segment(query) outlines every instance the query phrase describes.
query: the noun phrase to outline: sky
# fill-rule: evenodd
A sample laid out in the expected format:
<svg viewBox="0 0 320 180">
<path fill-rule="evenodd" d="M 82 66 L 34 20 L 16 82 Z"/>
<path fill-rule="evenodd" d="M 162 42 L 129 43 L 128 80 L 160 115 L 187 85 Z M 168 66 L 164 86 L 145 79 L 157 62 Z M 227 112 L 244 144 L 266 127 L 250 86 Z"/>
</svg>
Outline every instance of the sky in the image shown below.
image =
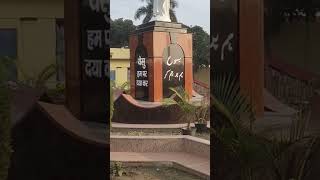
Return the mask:
<svg viewBox="0 0 320 180">
<path fill-rule="evenodd" d="M 210 33 L 210 0 L 178 0 L 179 6 L 176 10 L 176 14 L 179 22 L 185 24 L 189 26 L 193 26 L 197 25 L 202 27 L 208 33 Z M 114 19 L 120 18 L 129 19 L 133 20 L 135 25 L 141 25 L 143 17 L 139 20 L 134 20 L 134 16 L 136 10 L 140 7 L 146 4 L 140 0 L 110 0 L 111 14 L 111 18 Z"/>
</svg>

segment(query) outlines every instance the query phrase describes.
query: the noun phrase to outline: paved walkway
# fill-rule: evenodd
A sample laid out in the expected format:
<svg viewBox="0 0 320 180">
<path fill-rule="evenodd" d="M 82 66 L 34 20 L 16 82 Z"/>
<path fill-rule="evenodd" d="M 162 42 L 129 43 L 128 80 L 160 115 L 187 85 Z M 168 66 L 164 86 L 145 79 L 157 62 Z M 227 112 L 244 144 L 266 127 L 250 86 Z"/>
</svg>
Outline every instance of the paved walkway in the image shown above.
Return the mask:
<svg viewBox="0 0 320 180">
<path fill-rule="evenodd" d="M 271 111 L 278 112 L 278 113 L 292 115 L 296 113 L 296 110 L 281 102 L 271 94 L 268 90 L 264 89 L 264 97 L 265 107 L 271 110 Z"/>
<path fill-rule="evenodd" d="M 257 120 L 254 125 L 254 129 L 256 132 L 272 134 L 273 133 L 280 133 L 284 131 L 289 129 L 292 123 L 292 120 L 295 119 L 295 114 L 291 112 L 265 112 L 265 114 L 263 118 Z M 320 107 L 320 94 L 316 94 L 312 99 L 311 104 L 311 113 L 308 128 L 307 126 L 305 134 L 315 134 L 320 135 L 320 111 L 319 113 Z"/>
<path fill-rule="evenodd" d="M 179 152 L 153 153 L 143 153 L 123 152 L 110 152 L 110 161 L 125 162 L 172 162 L 184 167 L 198 174 L 203 176 L 210 177 L 210 159 L 193 155 L 193 154 Z"/>
</svg>

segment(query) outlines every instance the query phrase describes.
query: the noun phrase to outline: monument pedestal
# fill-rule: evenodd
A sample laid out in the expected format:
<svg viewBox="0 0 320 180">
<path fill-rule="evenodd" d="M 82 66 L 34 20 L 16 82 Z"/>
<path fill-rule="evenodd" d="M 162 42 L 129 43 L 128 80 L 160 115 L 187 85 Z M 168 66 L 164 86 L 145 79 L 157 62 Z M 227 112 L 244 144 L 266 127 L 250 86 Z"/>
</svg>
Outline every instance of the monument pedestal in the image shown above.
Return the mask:
<svg viewBox="0 0 320 180">
<path fill-rule="evenodd" d="M 155 21 L 141 25 L 130 37 L 130 57 L 131 61 L 130 68 L 130 75 L 131 95 L 121 95 L 115 102 L 115 110 L 112 122 L 139 124 L 171 124 L 184 123 L 185 119 L 180 118 L 183 113 L 177 105 L 172 105 L 168 107 L 161 104 L 162 100 L 171 96 L 174 93 L 168 89 L 171 87 L 183 87 L 188 94 L 191 100 L 193 88 L 192 55 L 192 34 L 187 33 L 187 29 L 183 28 L 182 24 Z"/>
<path fill-rule="evenodd" d="M 153 21 L 139 26 L 137 30 L 130 37 L 130 57 L 131 61 L 130 68 L 130 75 L 131 95 L 134 99 L 155 102 L 160 102 L 164 98 L 170 97 L 169 87 L 173 87 L 182 86 L 191 97 L 193 88 L 192 55 L 192 34 L 187 33 L 187 29 L 183 28 L 181 24 L 177 23 Z M 145 62 L 145 67 L 143 63 L 143 62 Z"/>
</svg>

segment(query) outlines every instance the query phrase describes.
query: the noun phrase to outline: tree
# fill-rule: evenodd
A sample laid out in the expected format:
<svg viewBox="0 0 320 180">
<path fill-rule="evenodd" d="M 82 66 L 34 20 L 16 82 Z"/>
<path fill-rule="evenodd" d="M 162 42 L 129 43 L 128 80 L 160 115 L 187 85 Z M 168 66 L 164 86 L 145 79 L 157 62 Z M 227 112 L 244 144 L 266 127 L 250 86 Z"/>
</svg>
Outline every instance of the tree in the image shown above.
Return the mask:
<svg viewBox="0 0 320 180">
<path fill-rule="evenodd" d="M 146 1 L 147 3 L 147 5 L 139 8 L 138 9 L 135 14 L 135 20 L 139 19 L 143 16 L 145 16 L 143 20 L 143 23 L 147 23 L 148 22 L 152 19 L 153 13 L 153 0 L 141 0 L 142 2 Z M 170 3 L 170 17 L 172 22 L 177 22 L 177 20 L 176 13 L 174 9 L 178 7 L 178 3 L 177 0 L 171 0 Z"/>
<path fill-rule="evenodd" d="M 132 20 L 125 19 L 121 18 L 111 21 L 111 34 L 111 47 L 121 47 L 128 46 L 129 44 L 129 36 L 136 28 L 136 26 L 134 25 Z"/>
<path fill-rule="evenodd" d="M 193 54 L 194 70 L 196 71 L 202 66 L 208 66 L 210 63 L 210 37 L 208 33 L 204 31 L 202 27 L 198 26 L 195 26 L 188 28 L 189 33 L 193 33 Z"/>
</svg>

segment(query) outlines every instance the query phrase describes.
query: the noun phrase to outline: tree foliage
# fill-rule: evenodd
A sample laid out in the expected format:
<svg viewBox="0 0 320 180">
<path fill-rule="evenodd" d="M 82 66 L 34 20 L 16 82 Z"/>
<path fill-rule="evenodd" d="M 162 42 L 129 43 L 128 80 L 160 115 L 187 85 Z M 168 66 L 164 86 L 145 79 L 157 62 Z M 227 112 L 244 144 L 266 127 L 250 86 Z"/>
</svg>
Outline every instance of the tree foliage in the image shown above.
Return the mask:
<svg viewBox="0 0 320 180">
<path fill-rule="evenodd" d="M 210 63 L 210 37 L 208 33 L 204 31 L 202 27 L 198 26 L 195 26 L 188 28 L 188 31 L 193 34 L 193 56 L 194 70 L 196 71 L 199 67 L 204 66 L 208 66 Z"/>
<path fill-rule="evenodd" d="M 111 47 L 122 47 L 129 46 L 129 35 L 134 32 L 134 31 L 136 28 L 136 26 L 134 25 L 132 20 L 125 19 L 121 18 L 110 21 L 112 22 L 111 23 L 111 30 L 110 28 L 111 34 L 110 32 L 111 38 Z"/>
</svg>

